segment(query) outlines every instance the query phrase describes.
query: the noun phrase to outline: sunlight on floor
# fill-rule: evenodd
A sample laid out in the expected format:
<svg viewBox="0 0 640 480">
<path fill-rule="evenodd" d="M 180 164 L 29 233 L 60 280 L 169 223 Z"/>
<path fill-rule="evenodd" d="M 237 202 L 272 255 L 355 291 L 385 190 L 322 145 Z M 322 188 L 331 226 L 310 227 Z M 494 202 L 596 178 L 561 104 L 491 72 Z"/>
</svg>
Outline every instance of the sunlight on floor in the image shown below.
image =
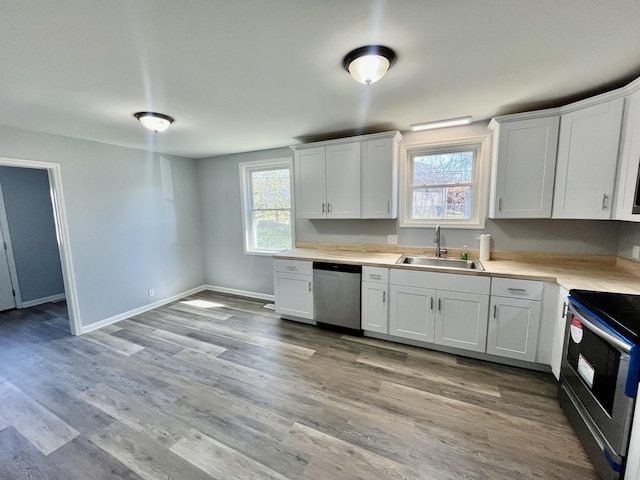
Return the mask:
<svg viewBox="0 0 640 480">
<path fill-rule="evenodd" d="M 182 301 L 181 303 L 186 305 L 195 307 L 208 309 L 211 308 L 220 308 L 225 307 L 225 305 L 220 303 L 213 302 L 204 300 L 191 300 L 189 301 Z"/>
</svg>

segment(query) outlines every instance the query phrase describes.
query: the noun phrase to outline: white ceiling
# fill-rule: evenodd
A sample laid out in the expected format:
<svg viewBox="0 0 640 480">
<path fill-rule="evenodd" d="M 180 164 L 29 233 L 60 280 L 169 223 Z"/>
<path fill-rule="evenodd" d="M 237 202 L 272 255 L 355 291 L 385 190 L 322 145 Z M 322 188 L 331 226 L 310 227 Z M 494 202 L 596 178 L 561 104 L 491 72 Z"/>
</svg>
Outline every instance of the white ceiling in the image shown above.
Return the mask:
<svg viewBox="0 0 640 480">
<path fill-rule="evenodd" d="M 621 85 L 640 75 L 640 0 L 215 0 L 0 0 L 0 124 L 196 158 L 285 146 L 308 141 L 358 133 L 397 129 L 405 130 L 413 123 L 469 115 L 477 122 L 496 115 L 558 105 Z M 342 69 L 341 60 L 351 49 L 368 44 L 383 44 L 397 51 L 398 61 L 381 81 L 368 87 L 357 83 Z M 147 133 L 131 115 L 145 109 L 172 115 L 176 123 L 164 134 Z"/>
</svg>

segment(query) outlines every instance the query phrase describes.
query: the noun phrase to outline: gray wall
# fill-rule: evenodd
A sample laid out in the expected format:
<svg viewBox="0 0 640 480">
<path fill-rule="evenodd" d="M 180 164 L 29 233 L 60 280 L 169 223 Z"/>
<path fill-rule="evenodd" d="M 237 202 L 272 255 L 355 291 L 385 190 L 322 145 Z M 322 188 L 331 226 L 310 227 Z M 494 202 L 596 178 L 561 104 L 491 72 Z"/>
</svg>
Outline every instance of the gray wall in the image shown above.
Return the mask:
<svg viewBox="0 0 640 480">
<path fill-rule="evenodd" d="M 0 126 L 0 157 L 59 163 L 69 232 L 69 241 L 77 289 L 81 324 L 85 326 L 202 285 L 205 281 L 196 166 L 196 160 L 159 154 L 4 126 Z M 155 288 L 155 298 L 148 297 L 148 288 Z M 153 143 L 153 135 L 150 131 L 149 142 Z"/>
<path fill-rule="evenodd" d="M 198 164 L 200 198 L 203 218 L 205 259 L 207 282 L 212 285 L 267 294 L 273 294 L 272 261 L 269 257 L 244 254 L 243 247 L 239 172 L 237 167 L 240 162 L 288 157 L 292 156 L 291 149 L 280 149 L 203 159 Z M 494 221 L 487 219 L 485 230 L 442 229 L 442 239 L 444 246 L 456 248 L 466 245 L 473 249 L 478 249 L 480 233 L 490 233 L 492 237 L 492 248 L 498 250 L 616 255 L 618 251 L 621 222 L 568 220 L 506 220 Z M 396 220 L 296 220 L 296 240 L 313 242 L 386 244 L 388 234 L 397 234 L 400 246 L 433 246 L 433 228 L 398 228 Z M 453 130 L 445 130 L 434 132 L 424 132 L 406 135 L 402 144 L 420 143 L 451 138 Z M 455 135 L 485 135 L 489 132 L 484 124 L 475 124 L 469 127 L 455 130 Z"/>
<path fill-rule="evenodd" d="M 199 189 L 202 212 L 202 223 L 204 231 L 204 246 L 207 284 L 265 294 L 273 294 L 273 264 L 271 256 L 249 255 L 244 254 L 239 169 L 238 165 L 242 162 L 293 157 L 293 151 L 288 148 L 239 154 L 200 160 L 198 166 Z"/>
<path fill-rule="evenodd" d="M 9 229 L 9 236 L 11 240 L 21 299 L 26 302 L 57 295 L 64 294 L 64 287 L 51 200 L 48 174 L 46 170 L 6 167 L 0 167 L 0 179 Z"/>
<path fill-rule="evenodd" d="M 639 260 L 632 258 L 632 249 L 634 245 L 640 246 L 640 223 L 628 222 L 620 222 L 620 233 L 617 256 L 637 261 Z"/>
<path fill-rule="evenodd" d="M 479 236 L 483 233 L 490 233 L 492 237 L 492 249 L 510 251 L 571 253 L 610 255 L 616 255 L 618 251 L 619 222 L 605 221 L 528 219 L 524 220 L 487 220 L 485 229 L 464 230 L 443 228 L 441 235 L 442 246 L 452 248 L 460 248 L 465 245 L 472 249 L 479 249 Z M 396 220 L 296 220 L 296 240 L 333 243 L 356 243 L 387 244 L 387 234 L 397 234 L 399 245 L 410 246 L 433 247 L 434 228 L 398 228 Z"/>
</svg>

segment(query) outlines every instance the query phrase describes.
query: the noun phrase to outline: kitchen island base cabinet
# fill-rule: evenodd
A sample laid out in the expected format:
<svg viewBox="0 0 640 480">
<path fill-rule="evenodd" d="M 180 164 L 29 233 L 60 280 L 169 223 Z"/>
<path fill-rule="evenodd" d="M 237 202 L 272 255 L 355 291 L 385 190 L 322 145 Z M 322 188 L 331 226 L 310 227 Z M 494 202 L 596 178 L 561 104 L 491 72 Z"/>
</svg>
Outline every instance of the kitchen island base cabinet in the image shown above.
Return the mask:
<svg viewBox="0 0 640 480">
<path fill-rule="evenodd" d="M 282 318 L 299 321 L 305 323 L 315 324 L 313 317 L 314 306 L 313 303 L 313 286 L 312 263 L 304 261 L 284 260 L 274 259 L 274 286 L 276 313 L 280 314 Z"/>
<path fill-rule="evenodd" d="M 437 291 L 437 311 L 435 323 L 435 343 L 441 345 L 479 352 L 485 352 L 487 335 L 487 316 L 489 300 L 488 295 L 483 295 L 460 292 Z"/>
<path fill-rule="evenodd" d="M 434 340 L 434 318 L 435 290 L 429 289 L 405 286 L 391 285 L 390 290 L 391 295 L 390 304 L 390 326 L 389 333 L 394 336 L 432 343 Z"/>
</svg>

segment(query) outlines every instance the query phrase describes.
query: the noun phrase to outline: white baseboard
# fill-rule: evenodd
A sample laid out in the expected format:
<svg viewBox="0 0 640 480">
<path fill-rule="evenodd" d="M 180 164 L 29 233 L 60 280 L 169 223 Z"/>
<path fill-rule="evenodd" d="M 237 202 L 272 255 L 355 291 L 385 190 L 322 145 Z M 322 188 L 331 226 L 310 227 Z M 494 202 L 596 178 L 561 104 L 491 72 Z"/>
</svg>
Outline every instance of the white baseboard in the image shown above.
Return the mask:
<svg viewBox="0 0 640 480">
<path fill-rule="evenodd" d="M 201 292 L 207 288 L 203 285 L 158 301 L 137 308 L 91 324 L 86 326 L 81 326 L 81 334 L 89 333 L 90 332 L 118 322 L 165 305 L 190 295 Z"/>
<path fill-rule="evenodd" d="M 58 302 L 66 299 L 65 293 L 59 294 L 50 296 L 22 302 L 20 308 L 27 308 L 47 303 L 54 302 Z"/>
<path fill-rule="evenodd" d="M 260 293 L 241 290 L 218 286 L 210 285 L 205 285 L 203 289 L 205 289 L 222 293 L 226 293 L 244 297 L 254 298 L 258 299 L 267 300 L 272 302 L 275 301 L 274 295 Z"/>
<path fill-rule="evenodd" d="M 86 326 L 81 327 L 81 335 L 90 332 L 132 317 L 139 314 L 149 311 L 173 302 L 180 299 L 203 291 L 208 290 L 240 296 L 252 298 L 256 298 L 270 301 L 274 301 L 274 295 L 271 295 L 210 285 L 203 285 L 172 296 L 114 316 L 91 324 Z"/>
</svg>

